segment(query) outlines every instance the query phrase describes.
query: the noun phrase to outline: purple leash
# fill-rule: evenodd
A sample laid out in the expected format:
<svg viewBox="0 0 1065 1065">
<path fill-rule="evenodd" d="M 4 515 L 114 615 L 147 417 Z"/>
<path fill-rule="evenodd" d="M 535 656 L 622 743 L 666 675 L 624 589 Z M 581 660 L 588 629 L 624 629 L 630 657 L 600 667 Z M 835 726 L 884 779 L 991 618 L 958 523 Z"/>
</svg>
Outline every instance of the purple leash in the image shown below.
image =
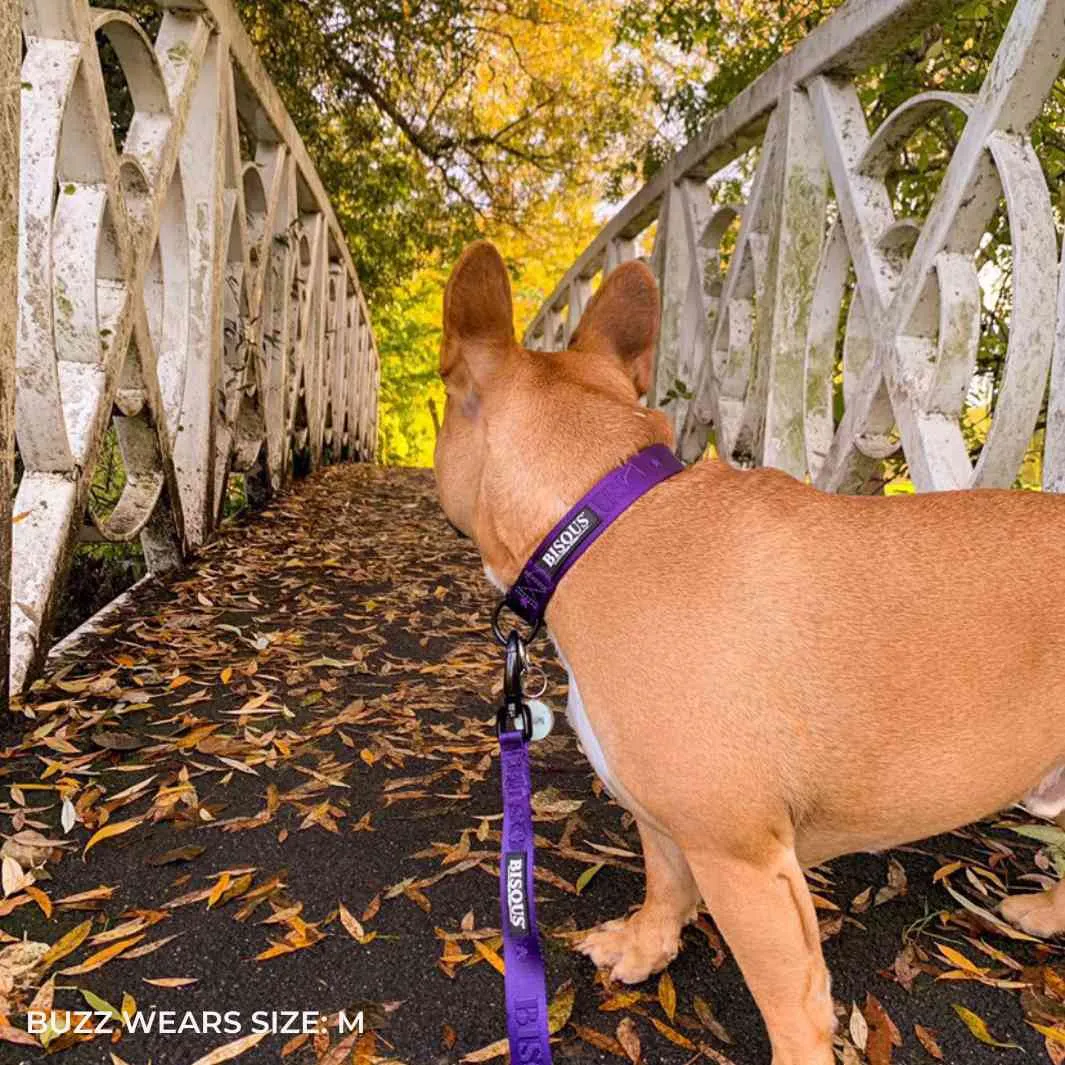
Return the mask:
<svg viewBox="0 0 1065 1065">
<path fill-rule="evenodd" d="M 500 865 L 500 900 L 505 972 L 504 976 L 508 1038 L 513 1065 L 550 1065 L 552 1060 L 549 1042 L 545 973 L 536 920 L 534 886 L 534 838 L 531 808 L 531 784 L 528 750 L 532 729 L 530 711 L 523 698 L 521 676 L 526 666 L 525 643 L 515 630 L 507 638 L 503 704 L 496 717 L 500 745 L 503 812 Z"/>
<path fill-rule="evenodd" d="M 641 451 L 598 481 L 551 531 L 526 564 L 512 588 L 496 610 L 492 624 L 497 641 L 506 647 L 503 703 L 497 715 L 504 814 L 500 857 L 500 895 L 508 1037 L 511 1065 L 551 1065 L 545 972 L 536 920 L 534 890 L 534 848 L 528 744 L 532 734 L 532 719 L 522 691 L 522 675 L 527 665 L 526 646 L 539 632 L 546 607 L 563 576 L 587 549 L 634 502 L 658 484 L 685 468 L 665 445 L 655 445 Z M 534 627 L 525 640 L 514 630 L 505 636 L 499 622 L 505 606 Z"/>
</svg>

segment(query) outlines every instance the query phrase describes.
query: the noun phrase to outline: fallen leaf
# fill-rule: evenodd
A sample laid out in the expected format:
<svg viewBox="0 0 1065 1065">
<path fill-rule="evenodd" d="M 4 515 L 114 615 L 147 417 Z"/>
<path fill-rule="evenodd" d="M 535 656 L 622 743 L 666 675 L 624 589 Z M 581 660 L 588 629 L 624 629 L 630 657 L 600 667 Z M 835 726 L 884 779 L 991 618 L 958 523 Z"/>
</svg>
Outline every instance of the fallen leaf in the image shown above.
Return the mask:
<svg viewBox="0 0 1065 1065">
<path fill-rule="evenodd" d="M 939 1046 L 932 1032 L 920 1024 L 914 1026 L 915 1035 L 927 1053 L 934 1059 L 940 1061 L 945 1061 L 943 1052 Z"/>
<path fill-rule="evenodd" d="M 188 845 L 183 847 L 173 849 L 159 855 L 147 859 L 147 864 L 154 866 L 161 866 L 181 862 L 191 861 L 201 856 L 206 850 L 205 846 L 193 845 Z"/>
<path fill-rule="evenodd" d="M 614 1055 L 623 1059 L 628 1057 L 622 1045 L 614 1037 L 587 1026 L 574 1023 L 571 1027 L 576 1035 L 584 1042 L 597 1049 Z"/>
<path fill-rule="evenodd" d="M 865 1049 L 870 1065 L 890 1065 L 894 1048 L 902 1045 L 901 1033 L 876 997 L 868 992 L 863 1012 L 869 1026 L 869 1035 Z"/>
<path fill-rule="evenodd" d="M 37 904 L 46 918 L 51 918 L 53 910 L 52 902 L 44 891 L 34 886 L 27 886 L 24 890 Z"/>
<path fill-rule="evenodd" d="M 112 1019 L 120 1024 L 124 1021 L 121 1012 L 104 999 L 87 989 L 82 988 L 81 993 L 85 1000 L 93 1009 L 109 1015 Z"/>
<path fill-rule="evenodd" d="M 41 1044 L 35 1037 L 26 1032 L 4 1023 L 0 1023 L 0 1041 L 21 1045 L 39 1047 Z"/>
<path fill-rule="evenodd" d="M 996 1040 L 991 1034 L 985 1021 L 979 1015 L 965 1007 L 958 1004 L 953 1004 L 953 1008 L 975 1038 L 987 1045 L 1002 1048 L 1008 1048 L 1021 1049 L 1017 1044 Z"/>
<path fill-rule="evenodd" d="M 54 944 L 49 949 L 42 960 L 42 966 L 46 968 L 76 950 L 88 936 L 92 927 L 92 920 L 86 920 L 71 930 L 63 936 Z"/>
<path fill-rule="evenodd" d="M 869 1031 L 868 1022 L 856 1003 L 853 1002 L 849 1020 L 849 1032 L 853 1043 L 859 1050 L 864 1052 L 868 1041 Z"/>
<path fill-rule="evenodd" d="M 575 988 L 572 981 L 566 981 L 557 991 L 548 1008 L 548 1026 L 550 1034 L 555 1034 L 563 1028 L 569 1020 L 575 1000 Z"/>
<path fill-rule="evenodd" d="M 105 825 L 95 833 L 88 841 L 83 851 L 83 858 L 96 844 L 105 840 L 125 833 L 139 826 L 142 822 L 138 818 Z"/>
<path fill-rule="evenodd" d="M 662 972 L 658 984 L 658 999 L 663 1011 L 671 1022 L 674 1020 L 677 1000 L 675 987 L 668 970 Z"/>
<path fill-rule="evenodd" d="M 950 882 L 944 881 L 942 887 L 962 906 L 996 931 L 1012 939 L 1033 942 L 1039 942 L 1038 938 L 1030 935 L 1012 927 L 985 908 L 981 907 L 951 887 Z"/>
<path fill-rule="evenodd" d="M 498 953 L 479 940 L 475 940 L 473 944 L 478 953 L 494 968 L 502 975 L 504 972 L 504 964 L 503 960 Z"/>
<path fill-rule="evenodd" d="M 61 971 L 65 975 L 78 975 L 93 971 L 101 967 L 124 951 L 138 943 L 145 937 L 141 934 L 112 944 L 92 955 L 81 964 Z"/>
<path fill-rule="evenodd" d="M 729 1044 L 733 1042 L 732 1037 L 716 1017 L 708 1003 L 699 996 L 694 996 L 693 1001 L 693 1008 L 700 1022 L 718 1039 L 722 1042 Z"/>
<path fill-rule="evenodd" d="M 650 1019 L 654 1027 L 671 1042 L 687 1050 L 695 1051 L 699 1049 L 685 1036 L 669 1025 L 653 1017 Z"/>
<path fill-rule="evenodd" d="M 248 1050 L 258 1045 L 268 1033 L 260 1032 L 248 1035 L 218 1048 L 193 1062 L 192 1065 L 218 1065 L 223 1062 L 231 1060 L 241 1055 Z"/>
<path fill-rule="evenodd" d="M 629 1059 L 632 1065 L 639 1065 L 641 1057 L 641 1046 L 634 1022 L 630 1017 L 626 1016 L 619 1023 L 616 1030 L 616 1037 Z"/>
<path fill-rule="evenodd" d="M 0 883 L 5 897 L 16 894 L 35 882 L 32 872 L 25 871 L 15 859 L 9 856 L 4 856 L 0 865 Z"/>
<path fill-rule="evenodd" d="M 907 893 L 908 887 L 907 875 L 902 865 L 896 859 L 890 858 L 888 868 L 887 885 L 878 890 L 875 897 L 874 905 L 878 906 L 897 897 L 903 896 Z"/>
<path fill-rule="evenodd" d="M 590 882 L 595 875 L 604 867 L 604 863 L 600 862 L 585 869 L 578 878 L 575 885 L 577 893 L 579 896 Z"/>
</svg>

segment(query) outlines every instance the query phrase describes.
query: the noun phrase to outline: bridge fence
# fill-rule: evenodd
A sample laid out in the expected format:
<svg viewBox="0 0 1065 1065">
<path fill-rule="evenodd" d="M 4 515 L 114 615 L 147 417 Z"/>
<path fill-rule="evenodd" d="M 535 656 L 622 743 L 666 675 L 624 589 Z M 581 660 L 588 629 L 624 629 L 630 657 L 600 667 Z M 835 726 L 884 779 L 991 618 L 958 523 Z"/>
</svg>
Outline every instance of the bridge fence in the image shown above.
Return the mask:
<svg viewBox="0 0 1065 1065">
<path fill-rule="evenodd" d="M 887 463 L 905 464 L 916 490 L 1013 485 L 1034 451 L 1047 491 L 1065 488 L 1065 296 L 1052 194 L 1029 132 L 1055 90 L 1065 56 L 1065 0 L 1019 0 L 978 93 L 927 91 L 911 97 L 872 130 L 858 91 L 863 77 L 953 7 L 938 0 L 850 0 L 708 122 L 608 223 L 563 278 L 525 333 L 526 346 L 546 350 L 564 349 L 598 278 L 637 253 L 654 225 L 651 265 L 662 289 L 663 317 L 650 402 L 671 415 L 681 457 L 694 461 L 712 444 L 720 455 L 738 464 L 775 466 L 831 492 L 869 492 L 882 487 Z M 947 116 L 959 131 L 934 198 L 923 218 L 899 216 L 894 184 L 907 145 Z M 979 365 L 982 312 L 995 300 L 1007 304 L 1008 342 L 996 380 Z M 990 267 L 981 260 L 992 224 L 1004 214 L 1010 236 L 1006 260 Z M 745 202 L 731 202 L 719 190 L 746 188 Z"/>
<path fill-rule="evenodd" d="M 47 655 L 57 603 L 80 542 L 139 543 L 149 572 L 166 571 L 208 540 L 222 519 L 233 475 L 243 475 L 249 495 L 263 498 L 281 489 L 295 473 L 339 459 L 371 459 L 375 448 L 378 359 L 368 310 L 339 224 L 304 146 L 228 0 L 158 0 L 154 39 L 128 14 L 73 0 L 0 0 L 0 307 L 0 499 L 11 501 L 10 546 L 0 541 L 0 555 L 10 568 L 10 681 L 17 692 Z M 121 470 L 121 491 L 102 503 L 93 485 L 102 460 Z"/>
</svg>

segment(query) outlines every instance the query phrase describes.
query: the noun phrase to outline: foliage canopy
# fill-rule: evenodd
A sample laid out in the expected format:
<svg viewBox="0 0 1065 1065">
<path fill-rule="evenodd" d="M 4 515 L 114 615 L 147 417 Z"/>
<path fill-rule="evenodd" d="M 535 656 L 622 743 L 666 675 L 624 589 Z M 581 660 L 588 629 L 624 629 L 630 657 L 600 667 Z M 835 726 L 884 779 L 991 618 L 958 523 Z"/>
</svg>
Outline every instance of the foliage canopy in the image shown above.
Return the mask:
<svg viewBox="0 0 1065 1065">
<path fill-rule="evenodd" d="M 837 8 L 843 0 L 587 0 L 576 6 L 561 0 L 235 0 L 241 14 L 331 193 L 373 311 L 383 365 L 381 456 L 386 461 L 424 463 L 430 460 L 433 430 L 430 401 L 441 401 L 435 372 L 441 290 L 450 263 L 468 240 L 485 235 L 503 246 L 515 285 L 520 328 L 618 201 L 646 179 L 707 120 Z M 975 0 L 945 8 L 947 14 L 866 75 L 859 86 L 874 126 L 912 94 L 930 88 L 976 92 L 1014 6 L 1012 0 Z M 961 128 L 948 112 L 910 138 L 890 179 L 899 216 L 922 217 L 933 198 Z M 992 399 L 1008 341 L 1010 253 L 1005 211 L 1000 211 L 980 255 L 1000 280 L 987 304 L 981 361 Z M 1065 94 L 1060 85 L 1032 134 L 1053 191 L 1061 188 L 1065 167 Z M 143 0 L 111 0 L 144 16 L 157 9 Z"/>
</svg>

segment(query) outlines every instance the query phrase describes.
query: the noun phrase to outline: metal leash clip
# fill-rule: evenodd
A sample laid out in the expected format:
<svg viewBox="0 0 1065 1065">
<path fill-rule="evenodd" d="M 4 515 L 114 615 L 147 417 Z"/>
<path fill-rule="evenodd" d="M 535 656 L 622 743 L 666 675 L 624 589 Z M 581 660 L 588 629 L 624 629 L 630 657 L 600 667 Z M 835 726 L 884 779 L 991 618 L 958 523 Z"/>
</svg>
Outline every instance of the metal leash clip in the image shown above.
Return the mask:
<svg viewBox="0 0 1065 1065">
<path fill-rule="evenodd" d="M 524 697 L 522 677 L 528 666 L 526 644 L 519 635 L 516 630 L 512 630 L 506 640 L 505 649 L 504 680 L 503 701 L 497 713 L 497 734 L 501 735 L 505 733 L 519 730 L 526 743 L 532 738 L 533 729 L 532 716 Z"/>
</svg>

